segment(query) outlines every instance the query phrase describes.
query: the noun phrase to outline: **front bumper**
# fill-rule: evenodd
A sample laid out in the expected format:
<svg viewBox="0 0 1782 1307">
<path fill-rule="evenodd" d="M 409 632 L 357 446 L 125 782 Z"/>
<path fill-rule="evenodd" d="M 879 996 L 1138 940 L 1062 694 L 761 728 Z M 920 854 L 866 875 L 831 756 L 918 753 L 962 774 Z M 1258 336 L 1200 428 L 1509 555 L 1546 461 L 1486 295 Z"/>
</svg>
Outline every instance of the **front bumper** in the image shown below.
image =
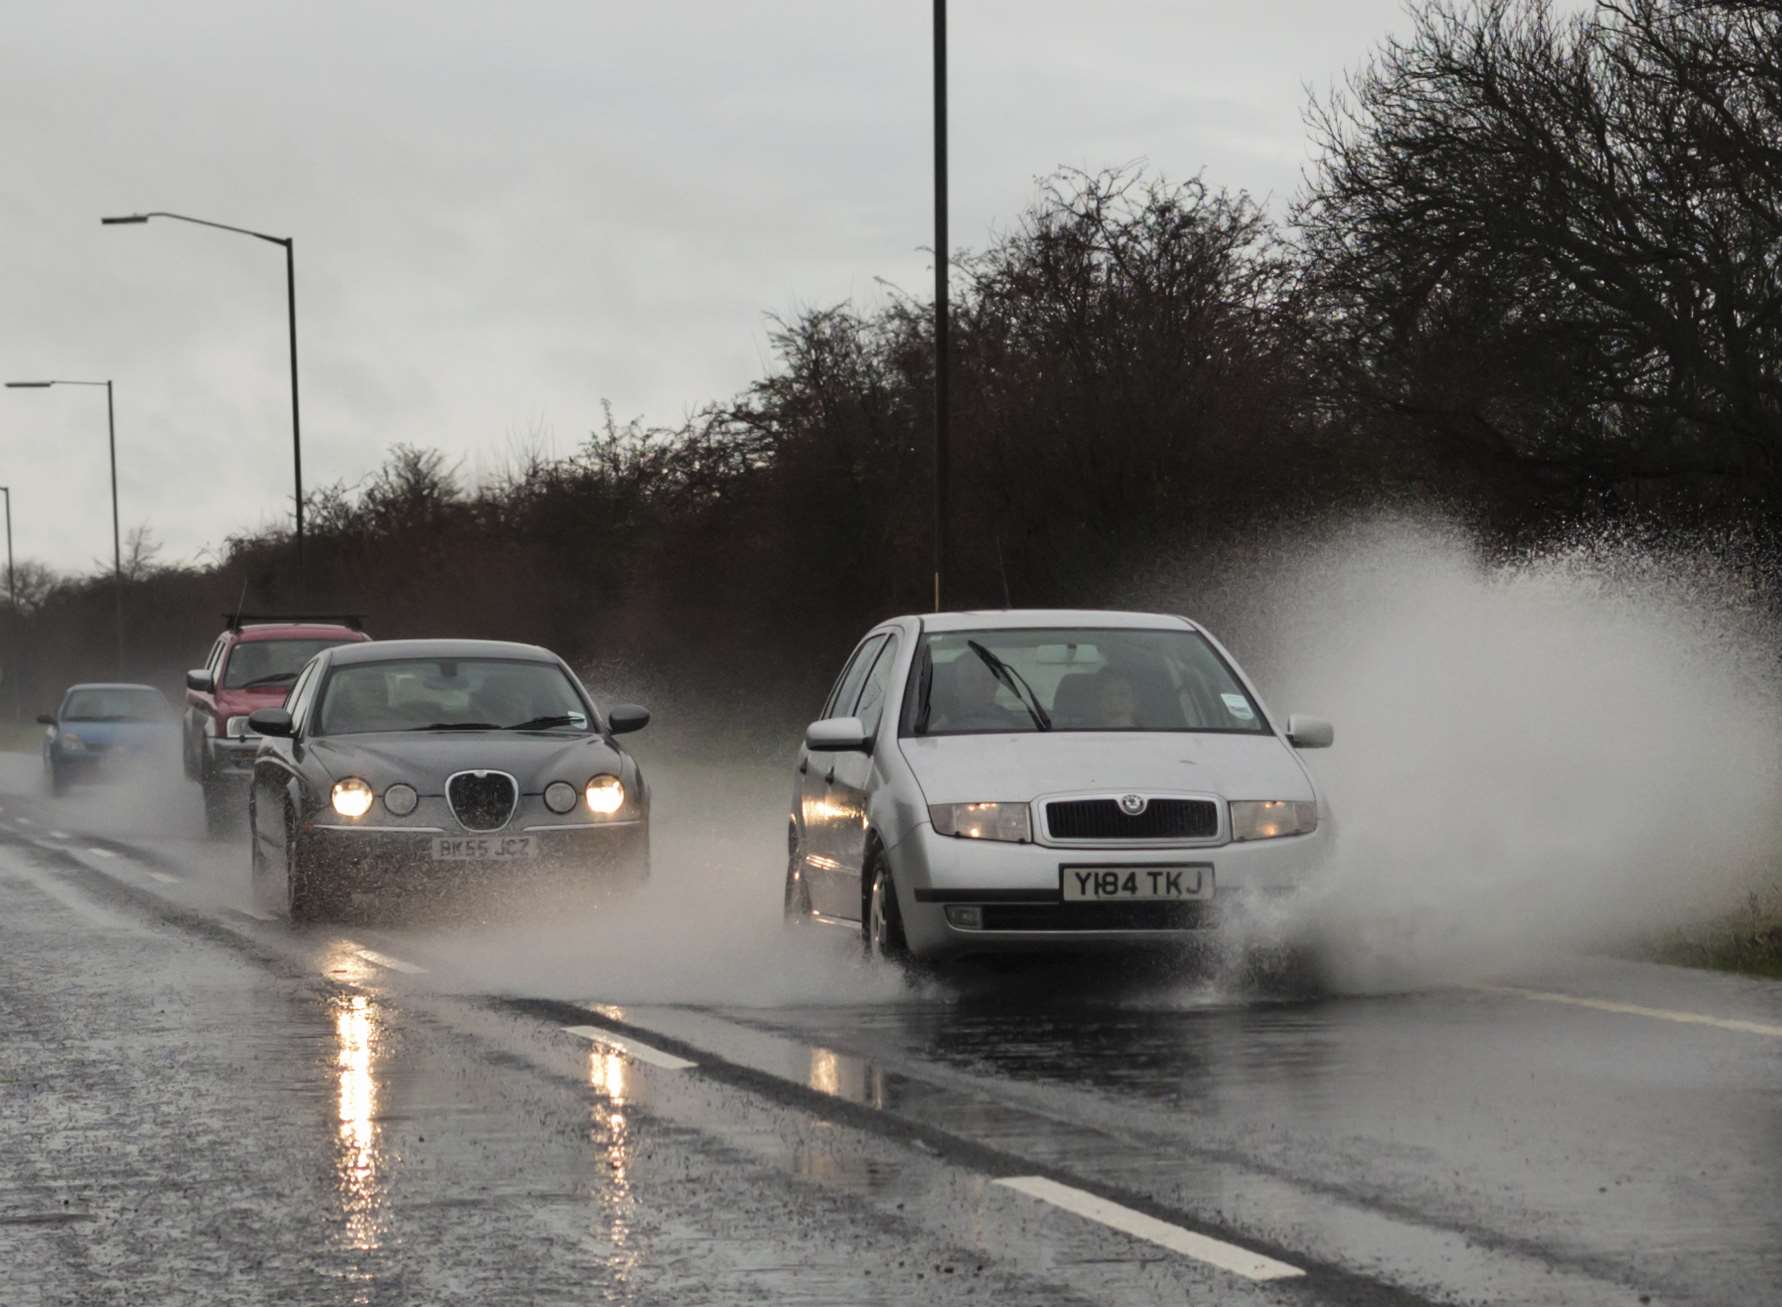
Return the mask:
<svg viewBox="0 0 1782 1307">
<path fill-rule="evenodd" d="M 648 822 L 642 818 L 622 822 L 521 826 L 486 835 L 455 829 L 414 826 L 339 824 L 319 819 L 305 825 L 301 842 L 306 874 L 323 877 L 331 886 L 352 890 L 399 892 L 407 888 L 437 889 L 452 886 L 500 887 L 544 881 L 591 888 L 632 886 L 648 878 L 649 864 Z M 486 861 L 436 857 L 437 841 L 507 841 L 510 848 L 518 838 L 531 841 L 531 855 Z"/>
<path fill-rule="evenodd" d="M 907 943 L 915 958 L 932 959 L 991 953 L 1128 949 L 1180 945 L 1225 920 L 1266 909 L 1307 885 L 1328 852 L 1328 832 L 1262 841 L 1169 847 L 1066 847 L 973 840 L 942 836 L 925 824 L 888 851 Z M 1211 877 L 1212 897 L 1206 900 L 1066 903 L 1060 881 L 1066 870 L 1114 869 L 1198 868 Z M 979 907 L 982 925 L 969 929 L 949 919 L 948 907 Z"/>
</svg>

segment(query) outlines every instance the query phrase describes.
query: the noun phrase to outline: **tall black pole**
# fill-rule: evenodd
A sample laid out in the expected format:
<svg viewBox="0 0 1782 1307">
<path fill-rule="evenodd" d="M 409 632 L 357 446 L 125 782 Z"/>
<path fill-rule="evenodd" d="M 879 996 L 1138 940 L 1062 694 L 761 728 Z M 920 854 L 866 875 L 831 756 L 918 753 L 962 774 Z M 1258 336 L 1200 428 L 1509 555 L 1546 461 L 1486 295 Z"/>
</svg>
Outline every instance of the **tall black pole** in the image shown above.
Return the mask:
<svg viewBox="0 0 1782 1307">
<path fill-rule="evenodd" d="M 287 258 L 287 287 L 291 398 L 293 425 L 293 440 L 295 511 L 295 539 L 298 587 L 301 594 L 304 589 L 304 499 L 302 473 L 294 270 L 294 240 L 286 237 L 283 241 Z"/>
<path fill-rule="evenodd" d="M 933 19 L 934 172 L 935 370 L 935 442 L 933 556 L 933 601 L 936 612 L 941 609 L 943 569 L 949 560 L 949 512 L 950 334 L 948 294 L 948 229 L 946 0 L 934 0 Z"/>
<path fill-rule="evenodd" d="M 119 521 L 118 492 L 112 382 L 108 379 L 105 384 L 107 392 L 108 428 L 113 526 L 114 530 L 114 580 L 116 612 L 117 671 L 121 680 L 125 663 L 124 606 L 123 597 L 124 589 L 121 565 L 121 535 Z"/>
</svg>

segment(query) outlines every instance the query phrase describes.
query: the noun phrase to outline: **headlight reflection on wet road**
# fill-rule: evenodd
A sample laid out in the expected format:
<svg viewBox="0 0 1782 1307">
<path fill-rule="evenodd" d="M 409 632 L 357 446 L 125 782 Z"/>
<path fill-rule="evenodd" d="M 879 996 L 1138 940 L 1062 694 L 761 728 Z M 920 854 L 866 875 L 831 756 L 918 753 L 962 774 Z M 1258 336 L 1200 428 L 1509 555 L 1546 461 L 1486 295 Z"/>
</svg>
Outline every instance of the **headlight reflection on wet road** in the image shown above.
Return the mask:
<svg viewBox="0 0 1782 1307">
<path fill-rule="evenodd" d="M 589 1082 L 599 1096 L 592 1109 L 591 1140 L 595 1147 L 597 1164 L 607 1172 L 604 1178 L 596 1177 L 599 1217 L 590 1237 L 604 1250 L 608 1268 L 622 1286 L 631 1275 L 638 1261 L 638 1252 L 632 1247 L 631 1230 L 635 1202 L 628 1176 L 633 1144 L 625 1109 L 631 1087 L 630 1072 L 623 1055 L 596 1047 L 589 1052 Z"/>
<path fill-rule="evenodd" d="M 373 1072 L 374 1045 L 378 1032 L 378 1011 L 366 995 L 354 995 L 342 1001 L 335 1013 L 337 1048 L 338 1116 L 337 1183 L 349 1246 L 367 1251 L 378 1247 L 384 1222 L 382 1185 L 379 1178 L 378 1127 L 376 1119 L 377 1086 Z"/>
</svg>

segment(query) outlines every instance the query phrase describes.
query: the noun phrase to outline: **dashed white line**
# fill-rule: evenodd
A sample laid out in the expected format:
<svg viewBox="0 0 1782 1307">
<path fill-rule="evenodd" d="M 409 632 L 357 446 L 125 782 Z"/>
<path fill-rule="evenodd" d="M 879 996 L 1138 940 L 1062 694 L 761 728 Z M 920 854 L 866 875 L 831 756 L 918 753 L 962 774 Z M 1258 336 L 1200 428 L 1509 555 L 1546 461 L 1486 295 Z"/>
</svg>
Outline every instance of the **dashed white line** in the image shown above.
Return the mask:
<svg viewBox="0 0 1782 1307">
<path fill-rule="evenodd" d="M 407 974 L 426 974 L 427 968 L 404 961 L 368 948 L 361 947 L 355 950 L 356 955 L 363 960 L 379 967 Z"/>
<path fill-rule="evenodd" d="M 150 870 L 146 874 L 152 878 L 164 884 L 176 884 L 180 882 L 180 878 L 176 876 L 163 872 Z"/>
<path fill-rule="evenodd" d="M 271 922 L 278 919 L 271 914 L 265 913 L 255 909 L 238 908 L 233 910 L 239 915 L 260 922 Z"/>
<path fill-rule="evenodd" d="M 684 1070 L 694 1068 L 697 1064 L 603 1029 L 591 1026 L 564 1026 L 566 1032 L 633 1058 L 638 1061 L 667 1070 Z"/>
<path fill-rule="evenodd" d="M 66 840 L 72 838 L 67 832 L 52 829 L 47 832 L 51 839 Z"/>
<path fill-rule="evenodd" d="M 1511 995 L 1535 1001 L 1568 1005 L 1625 1015 L 1632 1015 L 1678 1023 L 1700 1025 L 1733 1032 L 1751 1034 L 1782 1039 L 1782 1026 L 1739 1019 L 1717 1017 L 1699 1013 L 1655 1008 L 1601 999 L 1508 986 L 1475 986 L 1479 991 Z"/>
<path fill-rule="evenodd" d="M 118 855 L 112 851 L 107 849 L 95 846 L 88 846 L 85 851 L 90 854 L 108 860 L 115 859 Z"/>
<path fill-rule="evenodd" d="M 20 824 L 27 826 L 36 825 L 30 818 L 20 815 L 14 819 Z"/>
<path fill-rule="evenodd" d="M 995 1183 L 1119 1231 L 1254 1281 L 1270 1281 L 1304 1276 L 1304 1270 L 1226 1242 L 1190 1231 L 1078 1189 L 1039 1176 L 999 1178 Z"/>
</svg>

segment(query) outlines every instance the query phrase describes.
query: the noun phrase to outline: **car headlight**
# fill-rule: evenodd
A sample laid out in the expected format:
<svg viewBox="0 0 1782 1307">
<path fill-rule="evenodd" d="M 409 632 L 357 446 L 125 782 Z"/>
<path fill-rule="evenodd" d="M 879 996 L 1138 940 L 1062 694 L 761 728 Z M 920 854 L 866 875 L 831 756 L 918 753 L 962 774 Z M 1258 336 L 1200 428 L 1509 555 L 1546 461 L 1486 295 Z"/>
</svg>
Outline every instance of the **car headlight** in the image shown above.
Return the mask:
<svg viewBox="0 0 1782 1307">
<path fill-rule="evenodd" d="M 930 805 L 929 810 L 931 822 L 937 833 L 952 837 L 1031 843 L 1031 825 L 1029 807 L 1026 803 L 1000 802 L 977 802 L 958 804 Z"/>
<path fill-rule="evenodd" d="M 60 745 L 65 751 L 84 751 L 85 743 L 79 735 L 71 732 L 64 731 L 58 736 Z"/>
<path fill-rule="evenodd" d="M 1308 834 L 1317 828 L 1317 807 L 1316 802 L 1272 800 L 1230 801 L 1231 839 L 1235 842 Z"/>
<path fill-rule="evenodd" d="M 619 777 L 609 774 L 603 774 L 594 777 L 588 781 L 585 787 L 586 802 L 590 810 L 597 815 L 609 816 L 618 812 L 625 802 L 625 790 Z"/>
<path fill-rule="evenodd" d="M 575 807 L 577 800 L 577 793 L 574 786 L 566 782 L 558 781 L 547 786 L 543 793 L 543 802 L 550 811 L 559 815 L 567 814 Z"/>
<path fill-rule="evenodd" d="M 364 816 L 371 808 L 375 795 L 371 786 L 363 780 L 355 777 L 349 777 L 338 782 L 332 787 L 331 800 L 334 810 L 340 815 L 354 819 Z"/>
<path fill-rule="evenodd" d="M 384 805 L 391 814 L 401 818 L 413 813 L 418 805 L 418 793 L 413 787 L 405 783 L 396 783 L 386 789 L 383 796 Z M 336 803 L 338 809 L 338 797 Z"/>
</svg>

